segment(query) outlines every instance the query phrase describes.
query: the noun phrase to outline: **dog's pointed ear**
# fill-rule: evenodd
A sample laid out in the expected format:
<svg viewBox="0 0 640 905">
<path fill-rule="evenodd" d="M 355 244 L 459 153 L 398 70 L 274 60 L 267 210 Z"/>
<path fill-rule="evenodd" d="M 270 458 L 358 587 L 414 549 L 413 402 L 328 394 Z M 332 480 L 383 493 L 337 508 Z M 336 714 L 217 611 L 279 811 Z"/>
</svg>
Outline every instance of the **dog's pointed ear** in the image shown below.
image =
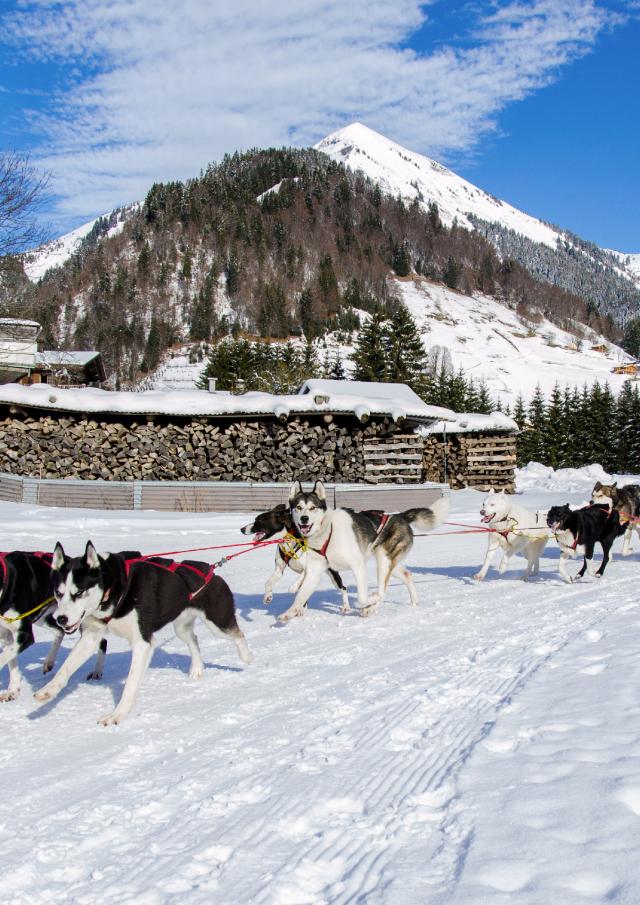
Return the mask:
<svg viewBox="0 0 640 905">
<path fill-rule="evenodd" d="M 54 549 L 51 566 L 52 570 L 58 570 L 65 564 L 66 558 L 62 545 L 58 542 L 57 542 Z"/>
<path fill-rule="evenodd" d="M 602 486 L 601 482 L 597 481 L 594 486 L 593 491 L 594 494 L 600 490 L 603 485 Z"/>
<path fill-rule="evenodd" d="M 490 496 L 494 495 L 495 492 L 493 487 L 491 487 L 488 493 L 488 496 Z"/>
<path fill-rule="evenodd" d="M 100 561 L 99 556 L 94 546 L 91 541 L 88 540 L 85 551 L 84 558 L 89 569 L 98 569 L 100 566 Z"/>
<path fill-rule="evenodd" d="M 501 496 L 504 496 L 505 494 L 505 490 L 503 487 L 500 493 Z"/>
<path fill-rule="evenodd" d="M 326 492 L 323 483 L 317 480 L 313 489 L 313 493 L 317 496 L 320 501 L 326 501 Z"/>
<path fill-rule="evenodd" d="M 291 503 L 294 498 L 298 495 L 302 493 L 302 487 L 300 481 L 295 481 L 291 486 L 289 494 L 289 502 Z"/>
<path fill-rule="evenodd" d="M 279 513 L 285 512 L 287 510 L 287 506 L 283 503 L 279 503 L 281 504 L 277 504 L 274 508 L 274 512 L 275 511 Z"/>
</svg>

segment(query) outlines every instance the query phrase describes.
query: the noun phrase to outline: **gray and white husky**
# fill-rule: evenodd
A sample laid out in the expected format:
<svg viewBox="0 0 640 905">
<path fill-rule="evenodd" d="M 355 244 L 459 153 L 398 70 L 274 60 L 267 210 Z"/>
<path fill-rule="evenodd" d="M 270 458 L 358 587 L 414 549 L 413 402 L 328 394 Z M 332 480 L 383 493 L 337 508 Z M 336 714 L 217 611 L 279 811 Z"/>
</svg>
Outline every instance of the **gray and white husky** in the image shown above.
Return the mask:
<svg viewBox="0 0 640 905">
<path fill-rule="evenodd" d="M 304 606 L 326 571 L 347 569 L 353 572 L 356 580 L 358 603 L 361 615 L 366 616 L 374 612 L 382 601 L 391 575 L 396 574 L 407 586 L 412 605 L 417 605 L 418 598 L 411 574 L 403 564 L 412 547 L 413 541 L 412 525 L 425 530 L 432 530 L 445 519 L 449 509 L 449 499 L 443 497 L 430 508 L 416 508 L 376 520 L 368 513 L 358 513 L 346 508 L 331 509 L 327 505 L 325 488 L 321 482 L 316 482 L 311 492 L 304 491 L 297 480 L 290 489 L 289 506 L 297 532 L 307 543 L 305 573 L 292 605 L 279 619 L 286 620 L 302 614 Z M 372 555 L 376 559 L 378 584 L 376 593 L 369 597 L 367 589 L 366 562 Z"/>
<path fill-rule="evenodd" d="M 593 503 L 605 505 L 618 511 L 620 524 L 625 527 L 622 555 L 627 557 L 632 551 L 631 542 L 634 529 L 640 538 L 640 485 L 628 484 L 618 488 L 617 482 L 610 485 L 605 485 L 600 482 L 596 482 L 591 497 Z"/>
</svg>

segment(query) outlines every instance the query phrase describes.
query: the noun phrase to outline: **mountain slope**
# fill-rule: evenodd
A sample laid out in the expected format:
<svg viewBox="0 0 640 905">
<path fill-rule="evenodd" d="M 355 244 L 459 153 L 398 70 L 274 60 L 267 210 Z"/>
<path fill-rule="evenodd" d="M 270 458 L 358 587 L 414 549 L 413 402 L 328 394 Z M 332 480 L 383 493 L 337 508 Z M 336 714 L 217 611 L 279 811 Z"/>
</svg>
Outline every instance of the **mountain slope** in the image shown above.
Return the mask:
<svg viewBox="0 0 640 905">
<path fill-rule="evenodd" d="M 117 235 L 123 228 L 127 218 L 140 207 L 139 203 L 134 203 L 110 212 L 86 223 L 72 231 L 24 255 L 23 260 L 24 269 L 27 276 L 31 281 L 36 282 L 42 278 L 48 270 L 64 265 L 72 256 L 80 251 L 85 240 L 96 240 L 101 237 L 109 237 Z"/>
<path fill-rule="evenodd" d="M 534 241 L 555 248 L 560 235 L 558 230 L 522 212 L 476 187 L 432 159 L 404 148 L 360 123 L 355 123 L 329 135 L 314 147 L 352 169 L 359 169 L 380 185 L 384 192 L 410 200 L 416 199 L 426 204 L 431 201 L 437 203 L 441 219 L 449 227 L 456 218 L 460 225 L 474 229 L 469 214 L 486 221 L 497 221 Z"/>
<path fill-rule="evenodd" d="M 503 257 L 515 259 L 533 275 L 585 298 L 603 314 L 609 314 L 621 324 L 640 313 L 640 255 L 628 255 L 603 249 L 572 234 L 537 219 L 490 195 L 429 158 L 408 150 L 358 122 L 329 135 L 316 145 L 317 149 L 354 170 L 359 170 L 378 183 L 384 191 L 410 201 L 416 200 L 426 208 L 433 202 L 437 204 L 442 221 L 449 226 L 455 221 L 462 226 L 480 231 L 489 238 Z"/>
</svg>

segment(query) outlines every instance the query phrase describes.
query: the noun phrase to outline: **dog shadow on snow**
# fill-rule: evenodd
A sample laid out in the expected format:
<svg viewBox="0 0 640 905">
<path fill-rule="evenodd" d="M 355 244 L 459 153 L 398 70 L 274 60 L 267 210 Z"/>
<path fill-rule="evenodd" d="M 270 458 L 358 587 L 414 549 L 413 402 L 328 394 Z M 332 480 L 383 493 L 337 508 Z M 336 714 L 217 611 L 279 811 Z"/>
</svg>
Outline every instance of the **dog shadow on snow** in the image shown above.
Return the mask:
<svg viewBox="0 0 640 905">
<path fill-rule="evenodd" d="M 70 679 L 66 687 L 51 701 L 40 704 L 37 709 L 28 714 L 28 719 L 37 720 L 47 715 L 68 695 L 74 693 L 80 685 L 93 685 L 109 689 L 115 706 L 120 699 L 131 663 L 131 650 L 118 650 L 111 653 L 108 649 L 103 674 L 103 678 L 99 680 L 88 680 L 87 676 L 93 666 L 93 658 L 89 658 L 86 662 Z M 30 663 L 22 667 L 22 672 L 25 683 L 31 686 L 30 693 L 34 694 L 50 680 L 65 660 L 60 655 L 53 672 L 43 676 L 42 669 L 42 662 L 45 658 L 50 644 L 37 642 L 30 648 L 32 659 Z M 191 659 L 185 646 L 185 651 L 168 652 L 161 645 L 154 650 L 149 669 L 150 674 L 156 669 L 171 670 L 189 682 L 188 675 Z M 224 638 L 211 638 L 220 647 L 202 651 L 205 671 L 218 671 L 226 673 L 242 673 L 246 667 L 213 662 L 211 658 L 216 656 L 218 650 L 223 651 L 230 645 Z M 202 642 L 211 633 L 203 626 L 198 634 L 196 625 L 196 632 Z M 179 643 L 176 639 L 169 638 L 164 640 Z M 67 648 L 67 656 L 72 648 Z"/>
<path fill-rule="evenodd" d="M 512 557 L 504 573 L 500 574 L 498 570 L 500 557 L 498 553 L 485 578 L 481 583 L 473 577 L 479 570 L 482 564 L 482 557 L 470 564 L 460 565 L 448 565 L 444 566 L 434 565 L 423 567 L 408 563 L 407 567 L 414 576 L 439 576 L 461 580 L 465 584 L 472 585 L 487 584 L 496 580 L 519 580 L 526 566 L 526 558 L 516 555 Z M 554 579 L 564 584 L 558 569 L 561 551 L 559 547 L 547 547 L 541 557 L 539 575 L 529 576 L 528 583 L 552 580 Z M 582 564 L 582 556 L 577 556 L 567 564 L 570 572 L 572 561 L 575 567 L 572 572 L 577 572 Z M 593 559 L 594 566 L 599 566 L 602 560 L 602 555 L 596 552 Z M 611 559 L 608 569 L 613 564 L 614 560 L 622 558 L 619 554 Z M 583 583 L 589 583 L 583 579 Z"/>
<path fill-rule="evenodd" d="M 292 605 L 295 595 L 288 591 L 283 581 L 282 590 L 276 588 L 271 603 L 267 605 L 263 603 L 262 594 L 245 595 L 234 593 L 237 614 L 242 622 L 249 624 L 254 621 L 254 614 L 271 616 L 276 618 L 287 611 Z M 327 583 L 326 588 L 323 584 L 312 594 L 305 609 L 313 611 L 331 613 L 339 612 L 342 604 L 341 595 Z M 353 608 L 357 602 L 355 585 L 350 586 L 347 579 L 345 579 Z"/>
</svg>

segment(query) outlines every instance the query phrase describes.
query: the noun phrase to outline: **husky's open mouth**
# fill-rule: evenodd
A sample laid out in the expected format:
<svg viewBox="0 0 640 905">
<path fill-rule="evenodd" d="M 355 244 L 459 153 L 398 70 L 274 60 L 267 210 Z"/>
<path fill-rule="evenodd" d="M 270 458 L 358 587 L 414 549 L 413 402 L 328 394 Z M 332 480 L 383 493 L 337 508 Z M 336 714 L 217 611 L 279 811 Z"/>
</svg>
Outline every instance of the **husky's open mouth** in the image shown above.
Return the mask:
<svg viewBox="0 0 640 905">
<path fill-rule="evenodd" d="M 490 523 L 495 516 L 495 512 L 490 514 L 486 514 L 482 516 L 481 521 L 484 523 Z"/>
<path fill-rule="evenodd" d="M 82 615 L 77 622 L 71 625 L 68 624 L 63 627 L 65 634 L 70 634 L 74 632 L 78 629 L 84 618 L 85 613 L 84 611 Z"/>
</svg>

